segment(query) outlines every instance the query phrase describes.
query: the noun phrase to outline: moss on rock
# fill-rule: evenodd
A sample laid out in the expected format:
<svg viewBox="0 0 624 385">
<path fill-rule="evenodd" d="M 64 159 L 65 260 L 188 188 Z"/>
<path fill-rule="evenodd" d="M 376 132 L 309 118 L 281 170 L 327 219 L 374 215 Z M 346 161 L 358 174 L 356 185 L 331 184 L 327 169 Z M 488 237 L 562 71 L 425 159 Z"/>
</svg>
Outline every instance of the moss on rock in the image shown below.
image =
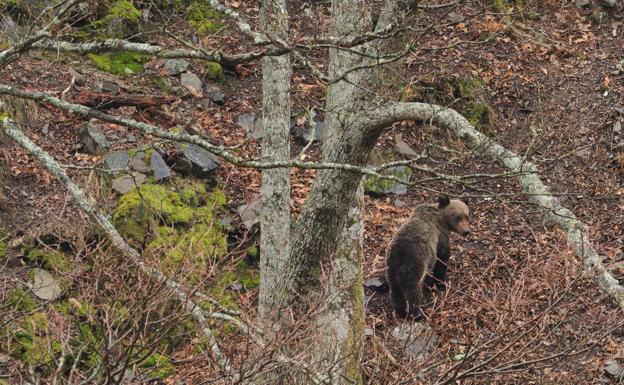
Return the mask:
<svg viewBox="0 0 624 385">
<path fill-rule="evenodd" d="M 217 189 L 208 194 L 205 186 L 198 182 L 190 182 L 182 180 L 173 180 L 171 185 L 161 185 L 147 184 L 133 190 L 122 197 L 112 216 L 113 223 L 123 237 L 137 243 L 146 245 L 145 250 L 147 256 L 155 257 L 160 261 L 161 267 L 167 274 L 180 274 L 193 284 L 201 281 L 209 264 L 227 253 L 227 239 L 220 221 L 220 215 L 225 204 L 225 195 Z"/>
<path fill-rule="evenodd" d="M 224 25 L 221 21 L 224 16 L 206 3 L 208 2 L 198 1 L 193 1 L 190 5 L 187 12 L 187 19 L 192 27 L 196 30 L 198 34 L 203 35 L 213 33 L 224 27 Z"/>
<path fill-rule="evenodd" d="M 144 71 L 143 65 L 149 58 L 150 56 L 132 52 L 121 52 L 117 53 L 111 53 L 99 54 L 91 53 L 86 55 L 99 69 L 113 74 L 124 75 L 140 73 Z"/>
<path fill-rule="evenodd" d="M 208 79 L 219 82 L 225 82 L 226 78 L 222 67 L 219 63 L 213 62 L 207 62 L 204 66 L 205 74 Z"/>
<path fill-rule="evenodd" d="M 53 358 L 59 355 L 62 351 L 60 342 L 51 339 L 50 326 L 48 322 L 46 313 L 42 312 L 36 312 L 21 319 L 20 322 L 12 334 L 12 342 L 10 352 L 11 356 L 19 359 L 28 365 L 36 368 L 41 367 L 52 362 Z"/>
</svg>

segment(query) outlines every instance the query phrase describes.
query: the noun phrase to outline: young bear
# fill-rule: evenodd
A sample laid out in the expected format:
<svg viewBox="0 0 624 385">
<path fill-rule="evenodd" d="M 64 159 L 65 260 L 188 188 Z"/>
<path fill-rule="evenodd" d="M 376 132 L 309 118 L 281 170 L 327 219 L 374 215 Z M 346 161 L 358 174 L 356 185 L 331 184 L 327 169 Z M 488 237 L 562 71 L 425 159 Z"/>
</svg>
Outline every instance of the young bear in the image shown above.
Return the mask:
<svg viewBox="0 0 624 385">
<path fill-rule="evenodd" d="M 470 234 L 469 219 L 469 211 L 467 205 L 459 200 L 450 200 L 448 196 L 443 195 L 439 197 L 437 206 L 423 205 L 416 207 L 409 218 L 398 230 L 389 245 L 387 259 L 387 278 L 390 289 L 390 293 L 394 308 L 398 316 L 403 317 L 409 315 L 419 318 L 420 314 L 420 307 L 423 303 L 423 286 L 443 286 L 446 275 L 448 261 L 450 252 L 449 243 L 449 231 L 465 236 Z"/>
</svg>

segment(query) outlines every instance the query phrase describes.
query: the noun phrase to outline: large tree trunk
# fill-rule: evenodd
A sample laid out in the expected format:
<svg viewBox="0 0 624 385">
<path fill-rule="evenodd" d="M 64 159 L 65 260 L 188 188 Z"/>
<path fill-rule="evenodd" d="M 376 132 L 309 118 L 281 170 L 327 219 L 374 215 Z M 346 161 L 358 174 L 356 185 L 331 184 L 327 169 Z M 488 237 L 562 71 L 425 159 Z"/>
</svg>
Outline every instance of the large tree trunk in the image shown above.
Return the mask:
<svg viewBox="0 0 624 385">
<path fill-rule="evenodd" d="M 361 183 L 356 193 L 356 198 L 348 213 L 346 223 L 339 239 L 335 254 L 331 264 L 330 274 L 326 291 L 327 297 L 323 312 L 316 322 L 316 329 L 324 331 L 316 350 L 315 357 L 319 371 L 329 379 L 331 384 L 362 384 L 360 365 L 362 339 L 365 323 L 362 261 L 363 257 L 363 236 L 364 232 L 363 213 L 364 204 L 363 193 L 363 184 Z"/>
<path fill-rule="evenodd" d="M 286 168 L 264 169 L 262 173 L 261 210 L 261 237 L 260 284 L 258 310 L 261 317 L 267 324 L 274 324 L 273 319 L 280 319 L 279 314 L 271 314 L 276 310 L 275 303 L 283 299 L 275 297 L 280 291 L 276 289 L 280 279 L 279 274 L 288 261 L 290 254 L 290 205 L 290 170 Z M 289 54 L 263 58 L 263 127 L 265 133 L 262 144 L 262 157 L 264 161 L 279 160 L 288 160 L 290 156 L 289 135 L 290 109 L 290 89 L 291 67 Z M 267 0 L 262 3 L 261 16 L 264 30 L 270 37 L 287 40 L 288 18 L 285 0 Z"/>
</svg>

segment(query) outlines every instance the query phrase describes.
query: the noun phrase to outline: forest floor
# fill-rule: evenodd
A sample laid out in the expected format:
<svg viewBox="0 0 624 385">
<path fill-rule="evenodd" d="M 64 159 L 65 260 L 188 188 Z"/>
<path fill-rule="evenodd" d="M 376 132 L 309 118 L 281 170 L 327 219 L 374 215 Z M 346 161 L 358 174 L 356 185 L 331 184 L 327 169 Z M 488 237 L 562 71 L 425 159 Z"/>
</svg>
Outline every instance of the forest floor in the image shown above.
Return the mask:
<svg viewBox="0 0 624 385">
<path fill-rule="evenodd" d="M 468 363 L 458 372 L 469 371 L 461 384 L 604 384 L 616 382 L 604 370 L 608 360 L 624 360 L 624 336 L 622 310 L 583 272 L 582 263 L 567 246 L 565 233 L 542 222 L 540 208 L 529 203 L 514 178 L 473 178 L 478 182 L 464 186 L 414 173 L 411 180 L 420 182 L 401 196 L 366 197 L 364 279 L 385 275 L 385 251 L 389 240 L 417 204 L 436 202 L 437 190 L 466 199 L 471 211 L 472 234 L 467 238 L 453 236 L 448 290 L 436 293 L 426 316 L 440 343 L 427 362 L 416 363 L 424 370 L 423 384 L 454 371 L 453 364 L 474 351 L 481 360 L 493 359 L 488 365 L 472 368 Z M 499 143 L 533 161 L 539 169 L 544 182 L 577 217 L 589 226 L 592 243 L 618 278 L 624 272 L 624 210 L 624 133 L 617 122 L 624 122 L 624 20 L 620 10 L 605 13 L 602 19 L 595 8 L 579 9 L 573 2 L 545 1 L 504 16 L 496 12 L 473 12 L 470 5 L 424 12 L 423 25 L 439 20 L 421 43 L 423 49 L 409 59 L 402 84 L 442 84 L 459 79 L 478 78 L 484 82 L 480 96 L 494 111 L 488 134 Z M 0 144 L 0 224 L 5 230 L 9 247 L 26 238 L 56 234 L 63 242 L 78 242 L 88 224 L 62 186 L 31 157 L 6 138 Z M 188 124 L 220 145 L 235 146 L 245 155 L 258 156 L 260 141 L 250 138 L 237 121 L 239 114 L 252 113 L 259 117 L 262 90 L 260 67 L 258 63 L 226 71 L 226 84 L 208 83 L 223 90 L 227 101 L 222 105 L 187 95 L 166 106 L 144 110 L 125 107 L 110 111 L 169 128 Z M 71 69 L 80 71 L 85 79 L 62 95 L 71 102 L 82 91 L 94 91 L 98 83 L 111 81 L 124 93 L 160 94 L 148 74 L 161 73 L 164 60 L 154 59 L 146 63 L 146 76 L 115 76 L 98 71 L 88 60 L 72 55 L 32 52 L 0 72 L 0 82 L 18 87 L 60 95 L 72 81 Z M 432 155 L 421 163 L 449 175 L 499 174 L 505 171 L 478 152 L 471 152 L 444 131 L 414 123 L 402 123 L 390 128 L 379 141 L 378 149 L 401 159 L 394 146 L 397 134 L 417 153 L 428 146 Z M 390 336 L 400 321 L 394 318 L 386 293 L 366 289 L 366 336 L 363 368 L 367 384 L 400 383 L 413 373 L 410 359 Z M 83 154 L 75 131 L 84 121 L 44 103 L 32 125 L 21 126 L 30 137 L 63 164 L 87 167 L 99 165 L 103 157 Z M 253 200 L 260 193 L 260 172 L 249 169 L 240 169 L 222 162 L 217 178 L 233 217 L 237 206 Z M 324 87 L 301 69 L 293 73 L 294 113 L 300 114 L 314 105 L 322 112 Z M 314 4 L 314 11 L 321 15 L 316 26 L 305 20 L 304 2 L 292 2 L 293 27 L 311 33 L 327 25 L 326 3 Z M 95 197 L 103 210 L 112 208 L 114 194 L 102 194 L 91 171 L 75 168 L 67 171 Z M 315 171 L 292 169 L 293 207 L 296 214 L 304 201 Z M 111 151 L 131 148 L 149 139 L 136 134 L 138 142 L 128 143 L 126 128 L 104 123 L 103 128 L 112 144 Z M 233 31 L 201 39 L 202 45 L 234 52 L 245 46 Z M 181 364 L 175 377 L 190 382 L 200 374 L 195 360 L 190 365 Z M 8 263 L 2 271 L 4 284 L 19 272 L 20 263 Z M 258 11 L 238 1 L 239 11 L 254 21 Z M 249 290 L 238 300 L 252 305 L 257 291 Z M 319 159 L 320 143 L 312 146 L 307 159 Z M 249 236 L 237 218 L 238 241 Z M 293 139 L 292 154 L 298 155 L 303 145 Z M 9 249 L 9 256 L 19 257 L 19 248 Z M 161 45 L 174 44 L 169 38 L 162 37 Z"/>
</svg>

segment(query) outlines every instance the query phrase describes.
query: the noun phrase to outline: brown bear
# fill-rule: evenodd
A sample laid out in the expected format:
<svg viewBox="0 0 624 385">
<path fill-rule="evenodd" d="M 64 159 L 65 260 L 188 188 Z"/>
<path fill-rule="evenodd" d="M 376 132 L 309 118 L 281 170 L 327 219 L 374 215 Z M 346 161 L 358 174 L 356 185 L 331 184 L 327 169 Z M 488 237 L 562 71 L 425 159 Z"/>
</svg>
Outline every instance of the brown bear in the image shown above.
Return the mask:
<svg viewBox="0 0 624 385">
<path fill-rule="evenodd" d="M 420 306 L 423 305 L 423 286 L 443 286 L 446 275 L 448 261 L 450 252 L 449 241 L 449 235 L 451 231 L 465 236 L 470 234 L 469 219 L 469 211 L 467 205 L 460 200 L 450 199 L 445 195 L 439 197 L 437 206 L 427 205 L 421 205 L 415 208 L 409 218 L 399 229 L 390 243 L 387 256 L 387 277 L 392 302 L 397 315 L 401 317 L 412 316 L 418 319 L 421 315 Z"/>
</svg>

